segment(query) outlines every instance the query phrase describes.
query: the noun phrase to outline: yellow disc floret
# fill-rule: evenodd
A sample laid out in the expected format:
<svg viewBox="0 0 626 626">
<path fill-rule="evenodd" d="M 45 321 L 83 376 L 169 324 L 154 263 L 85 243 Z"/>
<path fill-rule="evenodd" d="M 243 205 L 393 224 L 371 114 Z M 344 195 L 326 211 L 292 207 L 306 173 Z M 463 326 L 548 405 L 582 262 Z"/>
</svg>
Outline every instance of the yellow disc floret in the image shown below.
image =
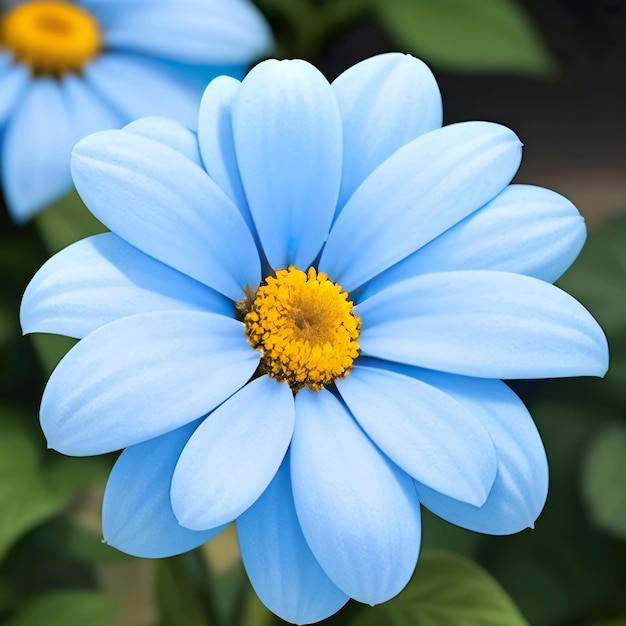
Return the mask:
<svg viewBox="0 0 626 626">
<path fill-rule="evenodd" d="M 251 345 L 262 352 L 260 372 L 268 374 L 278 380 L 288 382 L 294 391 L 307 387 L 317 390 L 346 375 L 358 353 L 358 343 L 360 320 L 353 312 L 353 305 L 339 285 L 329 280 L 325 273 L 318 273 L 311 267 L 306 273 L 291 266 L 287 269 L 278 270 L 275 277 L 269 277 L 258 289 L 244 319 L 246 336 Z"/>
<path fill-rule="evenodd" d="M 101 36 L 99 24 L 91 14 L 81 7 L 61 0 L 55 1 L 32 1 L 21 4 L 10 10 L 0 19 L 0 45 L 12 53 L 16 61 L 29 66 L 34 76 L 49 75 L 58 78 L 66 72 L 80 72 L 88 61 L 98 55 L 101 47 Z"/>
</svg>

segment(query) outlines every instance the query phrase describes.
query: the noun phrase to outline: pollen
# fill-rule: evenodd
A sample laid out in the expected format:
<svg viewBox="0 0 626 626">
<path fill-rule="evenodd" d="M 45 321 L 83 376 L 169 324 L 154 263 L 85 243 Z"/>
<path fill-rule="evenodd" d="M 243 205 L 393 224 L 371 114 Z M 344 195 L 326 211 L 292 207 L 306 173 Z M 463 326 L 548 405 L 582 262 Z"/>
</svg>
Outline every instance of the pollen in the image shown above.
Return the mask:
<svg viewBox="0 0 626 626">
<path fill-rule="evenodd" d="M 86 63 L 99 54 L 102 42 L 99 24 L 91 14 L 81 7 L 61 0 L 55 1 L 34 1 L 23 3 L 8 11 L 0 20 L 0 46 L 12 53 L 15 61 L 29 66 L 33 76 L 49 75 L 58 78 L 67 72 L 80 73 Z"/>
<path fill-rule="evenodd" d="M 259 372 L 288 383 L 295 392 L 305 387 L 318 391 L 335 380 L 344 377 L 350 370 L 359 350 L 360 319 L 353 313 L 353 304 L 339 285 L 329 280 L 326 274 L 317 272 L 312 266 L 305 272 L 291 266 L 287 269 L 278 270 L 264 281 L 258 289 L 244 318 L 246 336 L 252 347 L 262 352 Z"/>
</svg>

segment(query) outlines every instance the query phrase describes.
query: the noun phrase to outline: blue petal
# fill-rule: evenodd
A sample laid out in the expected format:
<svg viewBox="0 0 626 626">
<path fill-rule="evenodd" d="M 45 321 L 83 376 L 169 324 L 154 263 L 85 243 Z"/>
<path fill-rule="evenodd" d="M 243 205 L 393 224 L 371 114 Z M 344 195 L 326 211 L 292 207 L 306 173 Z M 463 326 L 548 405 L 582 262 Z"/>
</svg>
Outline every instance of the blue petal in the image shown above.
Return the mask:
<svg viewBox="0 0 626 626">
<path fill-rule="evenodd" d="M 423 134 L 441 126 L 442 120 L 442 104 L 438 86 L 430 69 L 421 61 L 411 56 L 398 53 L 387 53 L 367 59 L 351 67 L 337 78 L 332 85 L 341 113 L 343 124 L 344 153 L 342 182 L 338 205 L 340 210 L 352 194 L 374 169 L 398 149 Z"/>
<path fill-rule="evenodd" d="M 220 294 L 142 253 L 110 232 L 82 240 L 66 248 L 46 262 L 29 284 L 22 299 L 21 318 L 23 332 L 46 332 L 81 338 L 103 325 L 120 318 L 139 313 L 162 310 L 203 310 L 232 316 L 233 303 Z"/>
<path fill-rule="evenodd" d="M 219 533 L 224 527 L 201 531 L 191 531 L 178 524 L 172 510 L 169 493 L 173 470 L 183 447 L 197 426 L 197 421 L 159 437 L 126 449 L 119 457 L 112 470 L 105 490 L 102 508 L 102 529 L 105 542 L 128 554 L 143 558 L 161 558 L 183 553 L 201 545 Z"/>
<path fill-rule="evenodd" d="M 198 107 L 203 93 L 209 83 L 216 78 L 225 75 L 242 80 L 246 72 L 247 67 L 240 65 L 189 65 L 173 62 L 163 63 L 163 71 L 171 76 L 173 80 L 185 82 L 194 92 L 197 95 L 196 100 L 195 118 L 193 126 L 189 126 L 195 130 L 197 129 L 197 121 Z"/>
<path fill-rule="evenodd" d="M 315 557 L 331 580 L 346 594 L 364 603 L 375 604 L 392 598 L 404 587 L 412 575 L 418 556 L 421 533 L 419 506 L 412 480 L 388 460 L 371 442 L 351 417 L 343 403 L 327 390 L 316 392 L 304 389 L 296 397 L 296 425 L 291 447 L 291 469 L 295 507 L 305 538 Z"/>
<path fill-rule="evenodd" d="M 404 367 L 403 372 L 418 377 L 439 388 L 465 405 L 480 419 L 492 438 L 498 458 L 498 472 L 487 501 L 480 507 L 472 506 L 438 493 L 421 484 L 416 484 L 418 495 L 422 504 L 447 521 L 467 529 L 490 534 L 501 535 L 515 533 L 533 525 L 544 505 L 548 489 L 548 467 L 543 445 L 534 423 L 525 406 L 510 388 L 500 381 L 469 378 Z"/>
<path fill-rule="evenodd" d="M 557 377 L 587 375 L 603 376 L 608 366 L 608 348 L 603 332 L 587 310 L 570 296 L 556 287 L 534 278 L 516 274 L 484 270 L 449 272 L 422 275 L 390 286 L 355 307 L 355 314 L 361 318 L 362 328 L 359 344 L 363 354 L 379 358 L 467 376 L 505 379 Z"/>
<path fill-rule="evenodd" d="M 69 192 L 71 185 L 69 166 L 69 157 L 72 146 L 78 138 L 60 84 L 51 79 L 43 78 L 31 81 L 6 129 L 2 157 L 2 181 L 7 206 L 13 218 L 18 222 L 25 222 L 38 211 Z"/>
<path fill-rule="evenodd" d="M 0 76 L 10 68 L 13 63 L 13 55 L 4 50 L 0 50 Z"/>
<path fill-rule="evenodd" d="M 398 150 L 373 172 L 353 194 L 332 228 L 318 268 L 340 283 L 344 290 L 351 291 L 424 245 L 490 200 L 508 184 L 518 168 L 521 157 L 521 145 L 515 134 L 507 128 L 487 122 L 468 122 L 447 126 L 425 134 Z"/>
<path fill-rule="evenodd" d="M 241 298 L 246 285 L 256 286 L 260 281 L 260 262 L 254 241 L 239 212 L 203 170 L 177 151 L 161 143 L 135 134 L 122 131 L 104 131 L 86 138 L 77 144 L 72 154 L 72 173 L 77 190 L 93 214 L 116 234 L 144 252 L 221 292 L 236 301 Z"/>
<path fill-rule="evenodd" d="M 67 104 L 70 117 L 76 129 L 76 135 L 77 139 L 98 131 L 113 128 L 119 128 L 123 123 L 122 119 L 116 111 L 106 102 L 82 79 L 67 73 L 61 84 Z"/>
<path fill-rule="evenodd" d="M 524 274 L 553 283 L 572 263 L 582 248 L 586 235 L 584 220 L 570 201 L 555 192 L 538 187 L 516 184 L 508 187 L 493 200 L 413 254 L 376 277 L 366 285 L 361 294 L 362 299 L 396 282 L 423 273 L 460 270 L 489 269 Z"/>
<path fill-rule="evenodd" d="M 347 377 L 336 381 L 337 387 L 352 414 L 375 444 L 396 464 L 415 479 L 435 490 L 453 498 L 479 506 L 486 500 L 496 475 L 497 459 L 491 439 L 480 421 L 455 398 L 420 380 L 382 369 L 355 365 Z"/>
<path fill-rule="evenodd" d="M 261 14 L 252 3 L 245 0 L 230 0 L 225 3 L 221 0 L 179 0 L 175 3 L 167 2 L 153 2 L 146 3 L 116 2 L 105 11 L 102 6 L 94 12 L 105 21 L 104 37 L 107 47 L 132 50 L 188 63 L 217 64 L 247 64 L 268 50 L 271 44 L 271 33 Z"/>
<path fill-rule="evenodd" d="M 0 72 L 0 126 L 10 117 L 16 104 L 19 100 L 29 80 L 29 74 L 25 67 L 21 65 L 9 65 L 6 69 L 3 62 L 3 66 Z"/>
<path fill-rule="evenodd" d="M 232 123 L 232 105 L 241 85 L 240 81 L 228 76 L 220 76 L 212 81 L 205 90 L 200 106 L 198 121 L 198 139 L 204 167 L 211 177 L 240 210 L 250 230 L 255 233 L 255 229 L 241 182 L 235 151 Z"/>
<path fill-rule="evenodd" d="M 171 119 L 155 116 L 150 116 L 132 122 L 123 127 L 124 131 L 140 135 L 159 142 L 176 150 L 202 168 L 202 163 L 199 150 L 197 134 L 186 127 L 179 122 Z"/>
<path fill-rule="evenodd" d="M 81 456 L 108 452 L 146 441 L 190 422 L 207 413 L 244 385 L 258 365 L 259 353 L 249 347 L 240 323 L 224 316 L 196 311 L 167 311 L 139 314 L 109 323 L 90 334 L 69 351 L 52 373 L 43 395 L 41 406 L 41 425 L 50 447 L 66 454 Z"/>
<path fill-rule="evenodd" d="M 126 53 L 106 53 L 84 68 L 84 75 L 87 82 L 109 102 L 127 122 L 143 116 L 155 115 L 174 118 L 189 128 L 195 128 L 198 108 L 201 92 L 193 87 L 191 83 L 179 78 L 177 79 L 169 66 L 156 60 Z"/>
<path fill-rule="evenodd" d="M 236 96 L 232 114 L 235 145 L 240 174 L 253 218 L 268 261 L 275 268 L 284 268 L 290 264 L 306 268 L 316 257 L 328 232 L 334 212 L 339 190 L 342 158 L 341 123 L 338 106 L 328 82 L 314 67 L 303 61 L 281 61 L 271 60 L 256 66 L 244 80 Z"/>
<path fill-rule="evenodd" d="M 295 411 L 292 391 L 288 385 L 264 375 L 249 383 L 228 399 L 204 420 L 183 450 L 173 475 L 171 491 L 172 507 L 180 524 L 190 529 L 201 530 L 232 521 L 247 509 L 263 492 L 274 476 L 284 457 L 293 432 Z"/>
<path fill-rule="evenodd" d="M 324 572 L 313 555 L 303 535 L 297 518 L 292 495 L 288 455 L 271 483 L 257 501 L 239 517 L 236 524 L 242 559 L 252 586 L 263 603 L 278 616 L 287 621 L 299 624 L 308 624 L 322 620 L 338 611 L 349 598 L 335 586 Z"/>
</svg>

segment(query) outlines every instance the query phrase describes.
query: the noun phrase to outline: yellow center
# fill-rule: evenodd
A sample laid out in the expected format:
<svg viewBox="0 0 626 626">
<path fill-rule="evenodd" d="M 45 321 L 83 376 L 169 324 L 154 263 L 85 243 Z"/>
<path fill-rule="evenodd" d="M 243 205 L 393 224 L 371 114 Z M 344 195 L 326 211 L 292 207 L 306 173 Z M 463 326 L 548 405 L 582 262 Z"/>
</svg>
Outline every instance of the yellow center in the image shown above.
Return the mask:
<svg viewBox="0 0 626 626">
<path fill-rule="evenodd" d="M 98 54 L 101 46 L 101 36 L 98 23 L 92 15 L 81 7 L 62 1 L 32 1 L 19 5 L 6 13 L 0 20 L 0 45 L 11 52 L 16 60 L 29 66 L 33 75 L 50 75 L 57 78 L 67 72 L 80 72 L 86 63 Z"/>
<path fill-rule="evenodd" d="M 305 386 L 317 391 L 348 373 L 358 353 L 358 343 L 360 319 L 353 314 L 353 305 L 339 286 L 313 268 L 309 268 L 307 273 L 292 267 L 276 271 L 276 277 L 269 277 L 258 289 L 244 319 L 246 336 L 252 347 L 262 352 L 260 373 L 266 373 L 278 380 L 288 382 L 295 392 Z"/>
</svg>

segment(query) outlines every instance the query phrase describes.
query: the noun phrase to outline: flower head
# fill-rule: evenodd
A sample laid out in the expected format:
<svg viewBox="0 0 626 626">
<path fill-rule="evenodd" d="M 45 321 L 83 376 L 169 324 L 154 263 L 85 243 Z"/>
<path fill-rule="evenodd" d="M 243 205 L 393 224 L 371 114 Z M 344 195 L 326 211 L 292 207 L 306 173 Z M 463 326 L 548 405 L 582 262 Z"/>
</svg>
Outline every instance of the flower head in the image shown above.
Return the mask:
<svg viewBox="0 0 626 626">
<path fill-rule="evenodd" d="M 99 130 L 120 127 L 133 119 L 148 115 L 166 115 L 193 127 L 202 90 L 211 78 L 220 74 L 242 75 L 245 66 L 269 48 L 270 35 L 263 18 L 248 0 L 133 0 L 126 2 L 107 2 L 100 0 L 22 0 L 3 7 L 7 0 L 0 0 L 0 161 L 2 185 L 7 206 L 16 221 L 22 222 L 70 190 L 69 156 L 72 146 L 82 137 Z"/>
<path fill-rule="evenodd" d="M 348 373 L 358 353 L 359 318 L 354 315 L 352 302 L 347 300 L 347 295 L 323 273 L 318 273 L 312 266 L 305 272 L 290 266 L 289 268 L 276 270 L 274 276 L 269 276 L 259 288 L 248 303 L 246 297 L 240 304 L 240 309 L 246 314 L 243 318 L 246 335 L 251 346 L 262 353 L 258 369 L 260 374 L 268 374 L 278 381 L 287 382 L 295 393 L 304 387 L 318 391 Z"/>
<path fill-rule="evenodd" d="M 42 399 L 41 422 L 50 446 L 66 454 L 91 455 L 125 448 L 110 475 L 102 509 L 105 541 L 131 554 L 154 557 L 176 554 L 201 544 L 235 519 L 244 565 L 264 604 L 285 619 L 300 623 L 316 622 L 338 610 L 350 597 L 374 605 L 396 595 L 409 580 L 419 555 L 421 504 L 452 523 L 481 532 L 506 535 L 533 525 L 545 502 L 548 468 L 539 435 L 524 405 L 500 379 L 603 375 L 608 361 L 606 338 L 587 310 L 552 283 L 576 257 L 586 236 L 583 220 L 568 200 L 544 188 L 509 184 L 521 160 L 521 143 L 508 128 L 480 121 L 442 127 L 439 90 L 427 66 L 411 57 L 392 53 L 363 61 L 330 83 L 304 61 L 267 61 L 254 68 L 242 82 L 222 76 L 209 84 L 200 106 L 197 135 L 167 119 L 151 118 L 85 138 L 73 149 L 72 172 L 77 189 L 92 212 L 112 231 L 74 244 L 51 259 L 29 284 L 22 305 L 23 330 L 64 334 L 81 339 L 53 372 Z"/>
</svg>

